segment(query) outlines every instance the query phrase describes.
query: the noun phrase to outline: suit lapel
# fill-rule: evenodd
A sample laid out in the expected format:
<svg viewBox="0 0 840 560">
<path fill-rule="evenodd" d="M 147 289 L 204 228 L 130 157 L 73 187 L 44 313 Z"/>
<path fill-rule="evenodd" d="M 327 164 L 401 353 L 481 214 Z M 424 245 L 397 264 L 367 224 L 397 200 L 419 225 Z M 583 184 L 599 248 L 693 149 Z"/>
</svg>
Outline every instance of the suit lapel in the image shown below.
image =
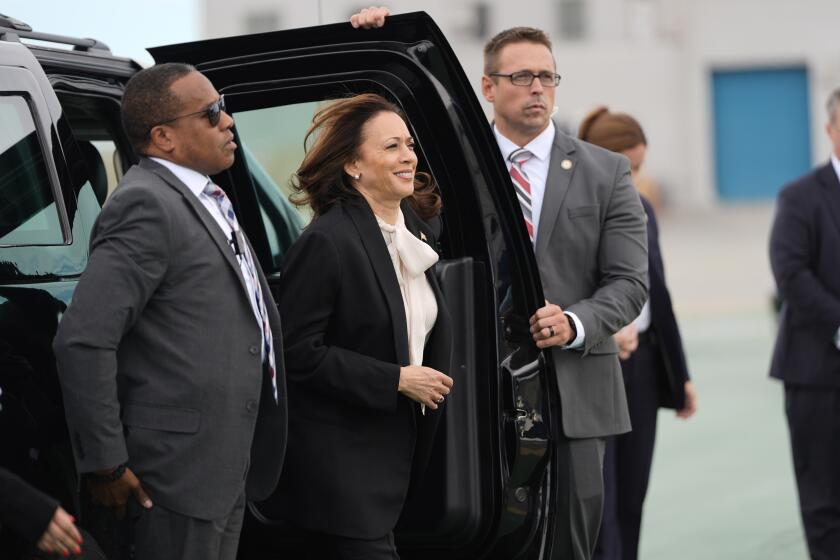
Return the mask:
<svg viewBox="0 0 840 560">
<path fill-rule="evenodd" d="M 574 173 L 577 167 L 577 161 L 573 155 L 575 151 L 574 144 L 561 132 L 557 129 L 551 153 L 542 206 L 539 219 L 535 251 L 539 260 L 548 249 L 551 237 Z"/>
<path fill-rule="evenodd" d="M 839 232 L 840 230 L 840 182 L 830 160 L 829 163 L 817 172 L 818 179 L 822 185 L 826 204 L 829 209 L 829 214 L 832 218 Z"/>
<path fill-rule="evenodd" d="M 407 326 L 402 296 L 392 261 L 380 229 L 373 213 L 366 201 L 360 196 L 343 202 L 343 207 L 355 225 L 387 304 L 390 313 L 397 359 L 400 365 L 407 365 L 409 361 Z"/>
<path fill-rule="evenodd" d="M 451 375 L 449 362 L 443 364 L 440 360 L 447 360 L 451 355 L 451 320 L 434 265 L 426 270 L 425 274 L 436 300 L 438 312 L 434 327 L 430 333 L 424 351 L 423 364 L 440 370 Z M 434 249 L 435 238 L 430 227 L 417 216 L 405 201 L 401 204 L 404 215 L 406 227 L 411 233 Z"/>
<path fill-rule="evenodd" d="M 241 269 L 234 253 L 218 224 L 201 202 L 189 189 L 185 184 L 181 181 L 167 168 L 149 159 L 141 158 L 140 167 L 157 175 L 167 184 L 180 193 L 194 212 L 222 254 L 224 258 L 233 269 L 243 288 L 244 293 L 247 297 L 248 291 Z"/>
</svg>

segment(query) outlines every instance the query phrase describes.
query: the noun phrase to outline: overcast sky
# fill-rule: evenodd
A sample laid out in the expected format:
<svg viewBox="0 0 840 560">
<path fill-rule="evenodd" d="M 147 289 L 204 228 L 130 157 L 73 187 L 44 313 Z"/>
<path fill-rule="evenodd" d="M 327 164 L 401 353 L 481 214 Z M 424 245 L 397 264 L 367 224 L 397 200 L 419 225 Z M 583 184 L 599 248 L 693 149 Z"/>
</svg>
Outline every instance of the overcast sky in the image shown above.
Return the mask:
<svg viewBox="0 0 840 560">
<path fill-rule="evenodd" d="M 81 37 L 93 37 L 107 44 L 115 55 L 131 57 L 145 65 L 153 63 L 150 55 L 144 50 L 148 47 L 199 39 L 198 0 L 146 0 L 142 2 L 123 0 L 1 0 L 0 13 L 22 20 L 38 31 Z"/>
</svg>

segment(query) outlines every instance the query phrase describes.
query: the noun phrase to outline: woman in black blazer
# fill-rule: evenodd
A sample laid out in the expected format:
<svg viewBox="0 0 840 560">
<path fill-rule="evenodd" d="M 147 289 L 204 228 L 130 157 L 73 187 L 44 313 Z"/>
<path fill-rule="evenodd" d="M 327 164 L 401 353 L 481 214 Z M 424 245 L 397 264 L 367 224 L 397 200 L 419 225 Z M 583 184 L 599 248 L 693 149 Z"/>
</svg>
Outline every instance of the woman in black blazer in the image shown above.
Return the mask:
<svg viewBox="0 0 840 560">
<path fill-rule="evenodd" d="M 647 490 L 653 455 L 658 407 L 675 408 L 679 417 L 688 419 L 696 410 L 696 394 L 689 376 L 679 331 L 664 276 L 664 268 L 658 241 L 658 230 L 652 205 L 642 195 L 641 200 L 647 216 L 649 271 L 649 298 L 639 317 L 616 334 L 633 431 L 608 439 L 604 462 L 605 503 L 602 523 L 594 558 L 598 560 L 635 560 L 637 555 L 643 505 Z M 579 133 L 581 139 L 627 156 L 630 160 L 632 177 L 635 185 L 646 154 L 646 137 L 638 122 L 629 115 L 609 112 L 604 106 L 590 113 L 581 125 Z"/>
<path fill-rule="evenodd" d="M 315 115 L 307 140 L 318 132 L 296 175 L 294 203 L 310 205 L 316 216 L 287 254 L 277 302 L 283 319 L 290 423 L 287 460 L 274 501 L 290 524 L 311 532 L 306 539 L 306 554 L 313 558 L 398 558 L 392 535 L 410 486 L 424 468 L 444 401 L 453 383 L 444 372 L 450 371 L 451 337 L 447 312 L 432 266 L 437 260 L 434 234 L 414 209 L 428 219 L 438 215 L 441 202 L 428 176 L 416 172 L 417 159 L 406 123 L 398 108 L 378 95 L 365 94 L 334 102 Z"/>
<path fill-rule="evenodd" d="M 0 537 L 5 528 L 11 529 L 14 533 L 28 542 L 36 545 L 38 549 L 46 553 L 65 556 L 82 554 L 82 537 L 75 523 L 75 519 L 60 506 L 58 501 L 32 486 L 10 470 L 0 466 Z M 4 403 L 2 386 L 0 389 L 0 414 L 3 414 Z M 0 366 L 15 368 L 7 363 L 6 355 L 2 357 Z M 0 549 L 0 556 L 6 551 Z M 5 543 L 6 539 L 0 538 Z M 3 459 L 9 459 L 8 455 Z"/>
</svg>

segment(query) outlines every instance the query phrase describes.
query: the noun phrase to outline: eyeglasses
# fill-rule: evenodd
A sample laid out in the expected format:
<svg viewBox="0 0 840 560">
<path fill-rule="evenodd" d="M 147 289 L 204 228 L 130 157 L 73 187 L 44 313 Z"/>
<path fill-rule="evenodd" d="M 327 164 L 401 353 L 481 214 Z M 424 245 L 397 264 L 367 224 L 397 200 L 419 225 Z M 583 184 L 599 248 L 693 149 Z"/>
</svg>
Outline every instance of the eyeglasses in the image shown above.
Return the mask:
<svg viewBox="0 0 840 560">
<path fill-rule="evenodd" d="M 219 99 L 202 110 L 182 115 L 157 123 L 152 127 L 173 122 L 179 119 L 200 114 L 205 114 L 211 126 L 217 126 L 221 117 L 221 112 L 226 111 L 224 95 L 220 95 Z"/>
<path fill-rule="evenodd" d="M 545 87 L 554 87 L 558 86 L 561 79 L 559 74 L 547 72 L 542 72 L 537 74 L 527 71 L 518 71 L 510 74 L 492 73 L 488 75 L 499 77 L 505 77 L 509 79 L 513 85 L 522 86 L 530 86 L 535 78 L 539 79 L 541 85 Z"/>
</svg>

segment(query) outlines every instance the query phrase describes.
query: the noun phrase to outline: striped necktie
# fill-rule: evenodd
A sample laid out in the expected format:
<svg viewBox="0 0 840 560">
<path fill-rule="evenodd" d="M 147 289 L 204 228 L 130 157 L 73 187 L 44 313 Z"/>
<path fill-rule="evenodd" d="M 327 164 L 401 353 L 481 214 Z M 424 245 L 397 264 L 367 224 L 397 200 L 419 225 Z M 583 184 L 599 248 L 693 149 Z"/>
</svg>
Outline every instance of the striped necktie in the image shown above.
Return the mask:
<svg viewBox="0 0 840 560">
<path fill-rule="evenodd" d="M 250 249 L 246 243 L 242 243 L 240 250 L 245 262 L 249 277 L 246 285 L 251 289 L 258 307 L 263 335 L 263 359 L 268 365 L 275 403 L 279 402 L 276 378 L 276 365 L 274 353 L 272 332 L 270 327 L 266 305 L 263 296 L 256 267 Z M 240 228 L 230 201 L 222 189 L 210 181 L 202 191 L 216 203 L 235 235 L 239 232 Z"/>
<path fill-rule="evenodd" d="M 528 176 L 523 167 L 524 163 L 534 155 L 529 151 L 522 148 L 513 151 L 508 157 L 511 164 L 510 173 L 515 189 L 516 194 L 523 212 L 524 217 L 527 230 L 532 243 L 534 242 L 534 229 L 532 217 L 531 192 L 531 188 Z"/>
</svg>

